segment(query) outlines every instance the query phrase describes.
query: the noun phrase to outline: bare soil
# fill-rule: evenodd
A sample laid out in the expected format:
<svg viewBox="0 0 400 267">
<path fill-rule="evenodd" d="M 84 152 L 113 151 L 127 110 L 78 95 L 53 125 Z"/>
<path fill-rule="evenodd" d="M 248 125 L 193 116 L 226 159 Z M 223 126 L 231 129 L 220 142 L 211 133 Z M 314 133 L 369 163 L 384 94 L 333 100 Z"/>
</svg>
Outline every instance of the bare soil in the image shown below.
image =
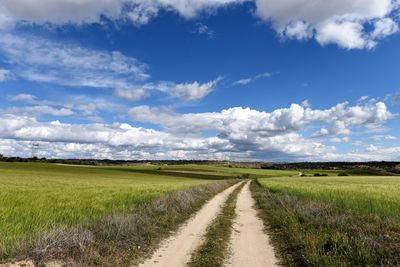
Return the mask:
<svg viewBox="0 0 400 267">
<path fill-rule="evenodd" d="M 174 235 L 162 242 L 160 248 L 152 255 L 153 256 L 138 266 L 145 267 L 154 267 L 159 266 L 178 267 L 185 266 L 190 261 L 191 255 L 195 250 L 195 249 L 201 245 L 203 237 L 205 234 L 208 226 L 218 214 L 229 195 L 240 183 L 237 183 L 217 195 L 204 205 L 198 213 L 184 225 Z"/>
<path fill-rule="evenodd" d="M 273 248 L 270 243 L 269 237 L 265 232 L 263 222 L 257 215 L 257 212 L 254 207 L 255 202 L 251 195 L 250 188 L 250 182 L 247 182 L 238 196 L 236 207 L 236 212 L 237 216 L 234 222 L 233 228 L 234 228 L 231 238 L 231 254 L 229 259 L 227 262 L 227 266 L 238 267 L 250 266 L 255 267 L 277 266 L 278 261 Z"/>
</svg>

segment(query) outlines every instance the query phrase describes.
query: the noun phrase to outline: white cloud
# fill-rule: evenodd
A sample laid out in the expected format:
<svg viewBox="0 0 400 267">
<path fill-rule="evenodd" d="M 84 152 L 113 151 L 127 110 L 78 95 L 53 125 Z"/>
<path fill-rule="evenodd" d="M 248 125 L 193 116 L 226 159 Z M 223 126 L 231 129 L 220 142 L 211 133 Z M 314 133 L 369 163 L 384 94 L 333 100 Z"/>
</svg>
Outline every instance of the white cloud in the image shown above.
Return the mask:
<svg viewBox="0 0 400 267">
<path fill-rule="evenodd" d="M 260 79 L 267 78 L 269 78 L 273 76 L 278 74 L 276 71 L 275 73 L 269 72 L 264 72 L 266 73 L 262 73 L 258 74 L 255 76 L 248 78 L 241 79 L 233 82 L 232 85 L 232 86 L 241 85 L 246 85 L 250 83 L 254 82 Z"/>
<path fill-rule="evenodd" d="M 58 109 L 48 106 L 32 106 L 28 107 L 16 108 L 11 108 L 0 110 L 2 112 L 5 114 L 20 114 L 38 116 L 46 115 L 59 116 L 70 116 L 74 114 L 75 113 L 71 110 L 66 108 L 62 108 Z"/>
<path fill-rule="evenodd" d="M 9 96 L 9 99 L 12 101 L 16 101 L 31 102 L 36 100 L 37 98 L 34 96 L 30 94 L 17 94 L 19 95 L 15 95 Z"/>
<path fill-rule="evenodd" d="M 117 88 L 115 91 L 116 95 L 122 98 L 124 98 L 131 101 L 136 101 L 144 98 L 148 96 L 148 92 L 145 90 L 141 88 Z"/>
<path fill-rule="evenodd" d="M 393 114 L 388 111 L 385 103 L 379 102 L 374 105 L 356 106 L 348 107 L 348 103 L 341 103 L 329 109 L 321 110 L 305 108 L 297 104 L 293 104 L 288 108 L 277 109 L 270 113 L 239 107 L 222 110 L 221 112 L 194 113 L 181 114 L 176 113 L 166 108 L 153 108 L 146 106 L 133 107 L 129 112 L 130 117 L 135 121 L 146 122 L 160 125 L 169 131 L 192 134 L 198 134 L 204 131 L 217 131 L 224 136 L 243 136 L 249 139 L 253 138 L 252 133 L 254 133 L 258 136 L 272 136 L 300 131 L 307 125 L 313 122 L 321 122 L 331 127 L 328 129 L 324 128 L 314 136 L 333 135 L 346 135 L 350 134 L 349 128 L 354 126 L 361 127 L 380 126 L 393 117 Z"/>
<path fill-rule="evenodd" d="M 147 66 L 134 58 L 127 57 L 118 52 L 113 52 L 92 50 L 74 45 L 58 43 L 43 39 L 31 36 L 19 36 L 8 34 L 2 34 L 0 37 L 0 50 L 7 59 L 9 63 L 13 64 L 14 72 L 20 77 L 31 81 L 44 82 L 69 86 L 81 86 L 101 88 L 120 88 L 129 87 L 134 83 L 140 82 L 150 77 L 146 72 Z"/>
<path fill-rule="evenodd" d="M 397 23 L 395 22 L 390 18 L 384 18 L 375 22 L 374 29 L 372 33 L 371 32 L 371 37 L 375 39 L 381 39 L 398 32 L 399 28 Z"/>
<path fill-rule="evenodd" d="M 41 112 L 39 108 L 35 107 L 25 113 L 8 111 L 8 113 L 2 112 L 0 116 L 0 150 L 8 148 L 14 155 L 19 155 L 25 150 L 17 150 L 26 142 L 43 142 L 43 156 L 51 157 L 78 157 L 172 159 L 188 158 L 199 159 L 272 160 L 331 160 L 337 157 L 335 146 L 325 145 L 316 139 L 306 138 L 301 134 L 307 127 L 315 123 L 327 125 L 344 125 L 343 129 L 382 124 L 393 116 L 383 104 L 348 107 L 346 102 L 325 110 L 315 110 L 294 104 L 289 107 L 267 112 L 259 111 L 248 108 L 237 107 L 223 110 L 219 112 L 195 113 L 179 114 L 166 107 L 153 108 L 146 106 L 133 107 L 129 112 L 129 117 L 134 121 L 151 123 L 161 126 L 162 130 L 156 130 L 137 127 L 124 123 L 113 123 L 69 124 L 58 121 L 48 122 L 40 122 L 33 116 L 35 112 L 39 115 Z M 341 137 L 342 132 L 331 133 L 331 142 L 349 142 L 351 137 Z M 371 157 L 377 157 L 383 148 L 375 145 L 376 149 Z M 212 136 L 204 137 L 203 132 L 215 132 Z M 31 97 L 20 97 L 29 101 Z M 363 157 L 362 152 L 357 158 Z"/>
<path fill-rule="evenodd" d="M 347 143 L 351 141 L 351 138 L 349 137 L 341 137 L 343 138 L 338 137 L 334 137 L 328 140 L 335 143 Z"/>
<path fill-rule="evenodd" d="M 3 0 L 0 5 L 0 16 L 2 19 L 4 25 L 8 25 L 14 22 L 23 21 L 37 23 L 43 23 L 50 22 L 56 24 L 75 23 L 80 24 L 86 22 L 94 22 L 98 21 L 101 14 L 102 14 L 112 17 L 120 16 L 122 5 L 122 0 L 77 0 L 60 0 L 56 1 L 48 0 Z"/>
<path fill-rule="evenodd" d="M 284 36 L 301 40 L 310 38 L 314 35 L 317 41 L 323 45 L 332 43 L 347 49 L 356 49 L 371 48 L 376 45 L 376 40 L 396 32 L 396 26 L 390 18 L 392 12 L 398 4 L 392 0 L 339 0 L 333 1 L 315 0 L 311 1 L 307 0 L 283 0 L 279 1 L 271 0 L 256 0 L 257 9 L 256 14 L 263 20 L 272 22 L 277 32 Z M 363 26 L 371 23 L 375 26 L 371 33 Z"/>
<path fill-rule="evenodd" d="M 113 100 L 79 95 L 71 95 L 61 100 L 53 101 L 39 99 L 35 96 L 30 94 L 23 93 L 16 95 L 9 95 L 8 99 L 12 101 L 16 101 L 29 104 L 32 106 L 18 107 L 14 107 L 2 110 L 3 113 L 8 114 L 17 114 L 34 115 L 37 117 L 44 115 L 63 116 L 74 116 L 80 119 L 84 119 L 92 121 L 102 121 L 102 119 L 99 115 L 99 112 L 103 111 L 115 113 L 121 111 L 123 106 L 112 101 Z"/>
<path fill-rule="evenodd" d="M 312 135 L 314 137 L 320 137 L 328 135 L 348 135 L 352 132 L 346 127 L 348 127 L 344 121 L 335 121 L 332 126 L 327 129 L 328 128 L 323 128 L 321 129 L 317 132 Z"/>
<path fill-rule="evenodd" d="M 203 35 L 207 36 L 208 39 L 213 39 L 215 35 L 215 31 L 211 30 L 207 25 L 198 22 L 195 26 L 195 33 L 200 34 L 198 35 Z"/>
<path fill-rule="evenodd" d="M 1 82 L 11 79 L 13 76 L 11 72 L 9 70 L 3 69 L 0 68 L 0 82 Z"/>
<path fill-rule="evenodd" d="M 3 0 L 0 4 L 0 27 L 6 28 L 18 23 L 29 23 L 62 25 L 68 23 L 76 24 L 101 22 L 101 15 L 115 22 L 122 21 L 129 21 L 136 25 L 142 25 L 147 23 L 154 17 L 158 15 L 161 9 L 177 13 L 187 19 L 193 19 L 203 13 L 212 13 L 218 8 L 250 1 L 255 2 L 256 6 L 255 14 L 264 21 L 272 23 L 276 31 L 283 37 L 293 38 L 303 40 L 318 36 L 317 40 L 322 44 L 334 43 L 347 49 L 373 48 L 378 40 L 397 32 L 398 27 L 391 16 L 393 11 L 399 6 L 398 0 L 337 0 L 328 2 L 324 0 L 248 0 L 150 0 L 62 0 L 56 1 L 48 0 Z M 363 26 L 373 24 L 373 30 L 368 30 Z M 209 29 L 202 27 L 199 31 L 210 33 Z"/>
<path fill-rule="evenodd" d="M 209 11 L 229 4 L 244 2 L 241 0 L 154 0 L 150 1 L 144 0 L 60 0 L 56 1 L 50 0 L 3 0 L 0 4 L 0 26 L 8 27 L 17 22 L 27 22 L 40 24 L 49 23 L 60 25 L 68 23 L 73 23 L 77 24 L 99 22 L 101 21 L 101 14 L 112 20 L 127 20 L 131 21 L 136 25 L 147 24 L 152 17 L 156 16 L 160 9 L 164 9 L 176 12 L 187 18 L 195 18 L 200 12 Z"/>
<path fill-rule="evenodd" d="M 378 149 L 375 145 L 371 144 L 367 146 L 366 149 L 367 152 L 374 152 L 378 151 Z"/>
<path fill-rule="evenodd" d="M 330 21 L 319 26 L 317 33 L 316 39 L 321 45 L 336 44 L 343 48 L 350 49 L 354 49 L 356 48 L 361 49 L 366 47 L 369 45 L 367 39 L 363 35 L 363 25 L 358 22 L 345 21 L 341 22 L 334 21 Z"/>
<path fill-rule="evenodd" d="M 168 88 L 168 93 L 175 97 L 181 98 L 185 100 L 186 101 L 194 101 L 199 100 L 203 98 L 212 92 L 223 78 L 222 77 L 218 77 L 217 79 L 202 84 L 196 81 L 192 83 L 183 83 L 173 84 L 172 87 Z"/>
<path fill-rule="evenodd" d="M 390 111 L 388 111 L 387 107 L 383 102 L 379 102 L 374 104 L 359 105 L 348 107 L 348 102 L 337 104 L 337 105 L 329 109 L 323 110 L 315 110 L 307 109 L 307 115 L 310 120 L 318 120 L 328 122 L 342 121 L 347 125 L 369 125 L 369 126 L 381 124 L 390 119 L 394 116 Z"/>
<path fill-rule="evenodd" d="M 217 85 L 223 78 L 219 77 L 211 81 L 202 84 L 196 81 L 189 83 L 162 82 L 154 83 L 145 82 L 151 77 L 147 72 L 148 66 L 131 57 L 127 57 L 116 51 L 112 52 L 93 50 L 70 44 L 62 44 L 31 36 L 18 36 L 4 33 L 0 38 L 0 50 L 7 58 L 8 62 L 13 65 L 13 70 L 21 78 L 31 81 L 75 87 L 85 87 L 114 89 L 117 96 L 133 101 L 148 97 L 151 91 L 156 90 L 189 101 L 195 101 L 203 98 L 213 91 Z"/>
<path fill-rule="evenodd" d="M 399 139 L 395 136 L 391 135 L 373 135 L 375 136 L 371 136 L 371 140 L 372 139 L 376 141 L 391 140 L 395 140 Z"/>
<path fill-rule="evenodd" d="M 313 35 L 313 30 L 311 26 L 307 23 L 303 21 L 299 20 L 298 21 L 292 22 L 288 24 L 283 33 L 283 36 L 296 39 L 299 40 L 306 40 L 312 37 Z"/>
<path fill-rule="evenodd" d="M 308 99 L 307 99 L 303 101 L 302 100 L 301 106 L 305 108 L 307 108 L 311 107 L 311 105 Z"/>
</svg>

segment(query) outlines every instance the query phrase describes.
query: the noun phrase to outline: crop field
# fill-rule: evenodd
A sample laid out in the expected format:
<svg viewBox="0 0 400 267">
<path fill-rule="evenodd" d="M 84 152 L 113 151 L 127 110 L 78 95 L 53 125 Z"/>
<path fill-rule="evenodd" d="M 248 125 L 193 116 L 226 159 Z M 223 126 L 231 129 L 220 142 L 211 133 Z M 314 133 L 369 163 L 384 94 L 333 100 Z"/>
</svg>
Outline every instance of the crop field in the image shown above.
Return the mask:
<svg viewBox="0 0 400 267">
<path fill-rule="evenodd" d="M 223 179 L 237 178 L 246 173 L 263 176 L 290 175 L 290 172 L 228 168 L 216 166 L 199 166 L 195 165 L 175 166 L 155 166 L 151 165 L 139 166 L 81 166 L 38 163 L 0 163 L 0 255 L 8 255 L 23 242 L 37 238 L 41 233 L 56 229 L 61 229 L 81 224 L 89 224 L 108 214 L 126 211 L 138 204 L 147 202 L 168 193 L 177 191 Z"/>
<path fill-rule="evenodd" d="M 184 189 L 190 187 L 211 182 L 210 180 L 186 178 L 167 175 L 130 171 L 130 167 L 107 168 L 95 167 L 62 166 L 47 164 L 16 163 L 0 163 L 0 251 L 6 252 L 11 250 L 26 239 L 34 238 L 41 232 L 57 228 L 70 226 L 91 221 L 111 212 L 119 212 L 130 208 L 134 205 L 157 197 L 165 193 Z M 141 170 L 137 166 L 135 170 Z"/>
<path fill-rule="evenodd" d="M 291 266 L 400 266 L 400 177 L 392 176 L 327 176 L 325 177 L 290 177 L 262 178 L 258 179 L 260 186 L 254 182 L 252 189 L 262 216 L 271 229 L 272 237 L 275 247 L 279 250 L 284 265 Z"/>
<path fill-rule="evenodd" d="M 306 177 L 261 179 L 259 180 L 262 185 L 274 192 L 286 192 L 294 194 L 304 199 L 308 199 L 326 202 L 342 208 L 348 208 L 367 213 L 377 214 L 381 216 L 390 217 L 400 221 L 400 177 L 390 176 L 350 176 L 346 177 Z"/>
</svg>

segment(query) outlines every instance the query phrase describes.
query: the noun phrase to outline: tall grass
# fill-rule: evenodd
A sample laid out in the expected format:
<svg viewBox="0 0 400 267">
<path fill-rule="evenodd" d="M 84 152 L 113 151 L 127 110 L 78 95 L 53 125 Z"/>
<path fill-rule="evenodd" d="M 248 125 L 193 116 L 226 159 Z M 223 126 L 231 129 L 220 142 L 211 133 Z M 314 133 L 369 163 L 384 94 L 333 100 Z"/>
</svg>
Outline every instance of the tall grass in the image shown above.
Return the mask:
<svg viewBox="0 0 400 267">
<path fill-rule="evenodd" d="M 400 177 L 384 177 L 380 176 L 372 177 L 368 176 L 364 177 L 358 176 L 350 177 L 312 177 L 284 178 L 258 179 L 261 184 L 273 192 L 291 193 L 303 199 L 321 201 L 332 204 L 341 208 L 348 208 L 365 213 L 376 214 L 382 217 L 389 217 L 400 221 Z"/>
<path fill-rule="evenodd" d="M 279 253 L 282 265 L 287 266 L 388 266 L 400 266 L 400 223 L 394 219 L 381 217 L 374 214 L 360 212 L 356 210 L 339 208 L 334 202 L 329 203 L 324 201 L 306 199 L 287 192 L 275 192 L 253 183 L 251 188 L 262 218 L 265 222 L 271 236 L 274 246 Z"/>
<path fill-rule="evenodd" d="M 62 166 L 47 164 L 23 163 L 0 163 L 0 259 L 13 256 L 15 249 L 24 243 L 37 238 L 41 233 L 96 221 L 108 214 L 126 211 L 137 205 L 142 204 L 166 194 L 198 185 L 210 183 L 210 180 L 185 178 L 159 174 L 149 174 L 125 171 L 119 168 L 109 168 Z"/>
</svg>

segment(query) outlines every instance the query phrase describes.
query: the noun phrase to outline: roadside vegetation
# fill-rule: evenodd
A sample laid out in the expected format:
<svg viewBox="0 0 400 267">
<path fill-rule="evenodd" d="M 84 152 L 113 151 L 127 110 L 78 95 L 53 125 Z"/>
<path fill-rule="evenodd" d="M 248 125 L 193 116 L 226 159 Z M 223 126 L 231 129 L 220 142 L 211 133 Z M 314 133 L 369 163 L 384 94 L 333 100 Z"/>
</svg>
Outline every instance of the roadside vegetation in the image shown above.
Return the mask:
<svg viewBox="0 0 400 267">
<path fill-rule="evenodd" d="M 220 214 L 216 217 L 208 228 L 203 243 L 192 255 L 191 260 L 188 265 L 194 267 L 214 267 L 223 266 L 225 260 L 228 254 L 230 236 L 231 236 L 233 220 L 235 219 L 236 215 L 235 211 L 237 198 L 245 183 L 237 187 L 229 196 L 221 210 Z"/>
<path fill-rule="evenodd" d="M 400 203 L 399 191 L 400 177 L 320 177 L 306 178 L 282 178 L 262 179 L 252 184 L 252 192 L 258 207 L 272 238 L 273 244 L 280 254 L 283 264 L 287 266 L 400 266 L 400 219 L 398 215 Z"/>
<path fill-rule="evenodd" d="M 171 235 L 184 222 L 200 209 L 204 203 L 218 193 L 235 183 L 235 180 L 227 180 L 198 186 L 172 193 L 151 201 L 137 205 L 130 210 L 107 216 L 93 223 L 63 230 L 59 229 L 42 235 L 38 242 L 34 243 L 32 248 L 27 247 L 29 251 L 35 252 L 27 255 L 39 265 L 45 263 L 53 260 L 76 266 L 128 266 L 137 264 L 154 250 L 162 240 Z"/>
</svg>

